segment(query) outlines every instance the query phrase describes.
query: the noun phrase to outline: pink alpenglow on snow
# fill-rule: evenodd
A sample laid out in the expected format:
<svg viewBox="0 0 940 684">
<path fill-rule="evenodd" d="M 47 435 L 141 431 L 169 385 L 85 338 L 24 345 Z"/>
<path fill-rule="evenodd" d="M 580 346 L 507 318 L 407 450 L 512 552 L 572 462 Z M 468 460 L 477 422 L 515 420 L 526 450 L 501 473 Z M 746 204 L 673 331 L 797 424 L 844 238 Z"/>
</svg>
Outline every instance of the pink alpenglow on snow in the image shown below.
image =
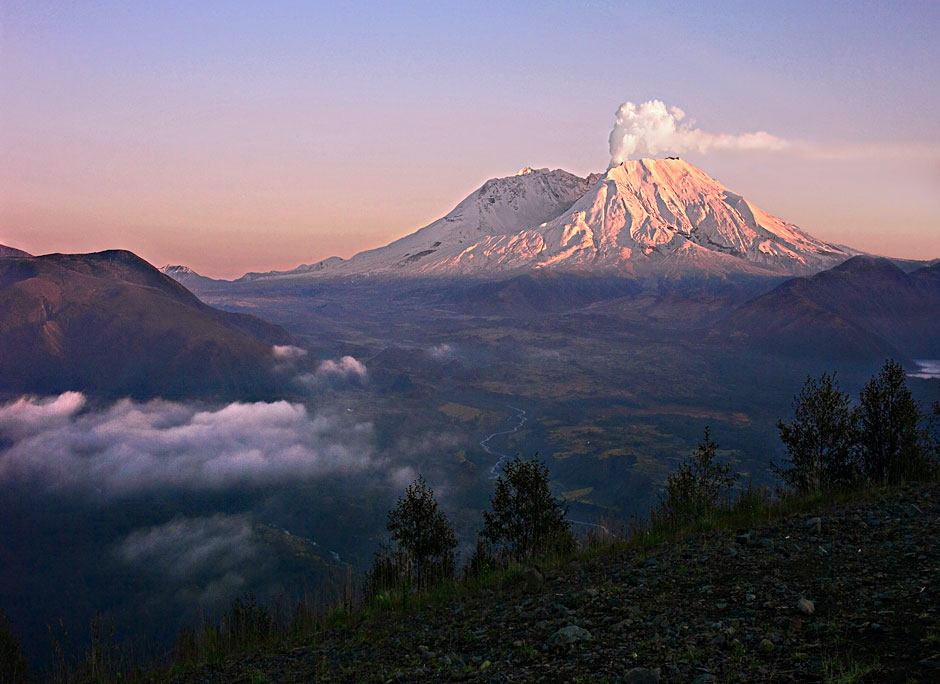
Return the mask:
<svg viewBox="0 0 940 684">
<path fill-rule="evenodd" d="M 526 168 L 512 176 L 489 180 L 444 217 L 419 230 L 384 247 L 359 253 L 348 260 L 335 259 L 285 272 L 254 276 L 260 278 L 299 278 L 483 276 L 547 269 L 633 276 L 748 273 L 759 275 L 804 275 L 832 267 L 858 252 L 816 239 L 790 223 L 766 213 L 686 161 L 677 158 L 626 160 L 601 173 L 582 178 L 562 170 Z"/>
</svg>

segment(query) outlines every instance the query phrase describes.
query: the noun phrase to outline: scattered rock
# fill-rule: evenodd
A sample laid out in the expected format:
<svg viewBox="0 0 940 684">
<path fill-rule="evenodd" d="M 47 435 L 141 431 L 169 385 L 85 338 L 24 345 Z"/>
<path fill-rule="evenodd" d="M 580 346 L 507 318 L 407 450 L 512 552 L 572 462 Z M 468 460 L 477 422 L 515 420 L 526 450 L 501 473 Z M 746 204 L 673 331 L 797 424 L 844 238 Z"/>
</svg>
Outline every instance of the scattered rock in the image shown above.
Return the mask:
<svg viewBox="0 0 940 684">
<path fill-rule="evenodd" d="M 549 639 L 547 644 L 551 647 L 555 647 L 568 645 L 584 641 L 593 641 L 593 635 L 587 630 L 577 625 L 572 624 L 557 630 Z"/>
<path fill-rule="evenodd" d="M 626 672 L 622 679 L 623 684 L 659 684 L 660 680 L 660 668 L 650 669 L 640 667 L 636 667 Z"/>
<path fill-rule="evenodd" d="M 815 607 L 814 602 L 802 596 L 797 603 L 797 608 L 803 613 L 807 615 L 812 615 L 815 611 Z"/>
<path fill-rule="evenodd" d="M 544 583 L 544 577 L 537 566 L 528 566 L 523 573 L 524 589 L 525 592 L 530 594 L 537 593 L 541 588 Z"/>
<path fill-rule="evenodd" d="M 769 639 L 765 638 L 761 640 L 758 646 L 758 650 L 760 653 L 767 654 L 773 652 L 775 648 L 774 643 Z"/>
</svg>

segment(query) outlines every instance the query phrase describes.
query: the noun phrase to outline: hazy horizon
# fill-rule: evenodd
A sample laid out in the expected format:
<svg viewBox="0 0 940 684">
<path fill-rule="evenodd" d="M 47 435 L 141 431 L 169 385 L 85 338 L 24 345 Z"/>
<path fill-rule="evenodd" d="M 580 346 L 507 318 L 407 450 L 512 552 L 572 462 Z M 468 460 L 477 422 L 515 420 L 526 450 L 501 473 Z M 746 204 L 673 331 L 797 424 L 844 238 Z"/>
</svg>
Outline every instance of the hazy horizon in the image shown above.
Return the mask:
<svg viewBox="0 0 940 684">
<path fill-rule="evenodd" d="M 369 3 L 348 9 L 289 2 L 138 6 L 109 2 L 47 8 L 11 1 L 1 10 L 3 55 L 0 67 L 0 242 L 35 254 L 128 248 L 154 264 L 184 264 L 215 278 L 286 268 L 384 245 L 441 217 L 490 177 L 510 175 L 523 166 L 561 168 L 581 175 L 605 170 L 609 136 L 620 103 L 659 100 L 685 111 L 683 122 L 715 140 L 761 132 L 785 143 L 772 148 L 695 146 L 679 154 L 758 206 L 821 239 L 889 257 L 940 258 L 940 105 L 927 95 L 940 87 L 940 61 L 931 34 L 940 19 L 940 5 L 924 2 L 888 8 L 871 3 L 821 8 L 807 2 L 711 9 L 678 2 L 632 12 L 630 7 L 560 3 L 405 4 L 392 9 Z"/>
</svg>

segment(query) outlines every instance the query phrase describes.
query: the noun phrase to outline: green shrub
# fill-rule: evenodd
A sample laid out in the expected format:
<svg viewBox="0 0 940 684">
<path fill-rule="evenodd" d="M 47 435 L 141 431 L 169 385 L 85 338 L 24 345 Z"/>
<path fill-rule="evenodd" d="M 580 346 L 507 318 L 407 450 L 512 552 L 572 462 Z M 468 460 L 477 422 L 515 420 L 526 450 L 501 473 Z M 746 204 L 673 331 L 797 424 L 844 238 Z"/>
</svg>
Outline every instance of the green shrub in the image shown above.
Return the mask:
<svg viewBox="0 0 940 684">
<path fill-rule="evenodd" d="M 269 610 L 257 603 L 253 593 L 249 592 L 234 599 L 229 609 L 222 618 L 222 632 L 231 645 L 239 647 L 261 643 L 275 631 L 275 622 Z"/>
<path fill-rule="evenodd" d="M 407 554 L 384 544 L 382 544 L 377 551 L 371 567 L 366 575 L 365 584 L 365 596 L 369 601 L 385 596 L 389 590 L 401 590 L 405 592 L 411 592 L 413 583 L 413 576 Z"/>
</svg>

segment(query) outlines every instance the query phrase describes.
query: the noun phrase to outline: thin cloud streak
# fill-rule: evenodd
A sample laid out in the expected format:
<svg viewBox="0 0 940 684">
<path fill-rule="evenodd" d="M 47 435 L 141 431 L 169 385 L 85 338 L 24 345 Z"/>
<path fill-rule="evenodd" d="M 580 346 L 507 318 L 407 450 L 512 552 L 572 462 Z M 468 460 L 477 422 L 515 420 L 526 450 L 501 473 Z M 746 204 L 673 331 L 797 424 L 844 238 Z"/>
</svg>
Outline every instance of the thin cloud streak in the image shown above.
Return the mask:
<svg viewBox="0 0 940 684">
<path fill-rule="evenodd" d="M 192 518 L 179 516 L 164 524 L 136 530 L 119 542 L 115 554 L 117 559 L 134 571 L 160 575 L 162 590 L 179 604 L 188 608 L 195 604 L 205 609 L 212 609 L 228 601 L 264 572 L 265 559 L 261 541 L 248 515 L 232 515 L 217 514 L 207 517 Z"/>
</svg>

